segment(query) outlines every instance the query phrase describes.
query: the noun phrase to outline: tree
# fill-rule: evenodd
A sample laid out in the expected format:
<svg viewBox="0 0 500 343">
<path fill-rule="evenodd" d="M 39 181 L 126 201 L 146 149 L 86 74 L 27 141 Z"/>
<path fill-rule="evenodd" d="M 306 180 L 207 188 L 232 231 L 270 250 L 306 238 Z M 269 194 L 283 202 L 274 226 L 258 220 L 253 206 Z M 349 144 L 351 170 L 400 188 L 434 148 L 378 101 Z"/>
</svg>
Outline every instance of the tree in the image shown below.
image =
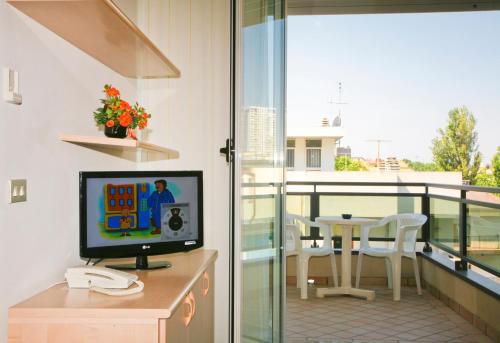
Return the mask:
<svg viewBox="0 0 500 343">
<path fill-rule="evenodd" d="M 485 170 L 481 170 L 477 175 L 475 185 L 477 186 L 492 187 L 496 187 L 497 183 L 493 174 L 487 174 Z"/>
<path fill-rule="evenodd" d="M 365 171 L 368 169 L 361 162 L 353 160 L 349 157 L 345 156 L 341 156 L 336 158 L 335 163 L 335 170 L 340 171 Z"/>
<path fill-rule="evenodd" d="M 492 164 L 493 174 L 496 182 L 496 186 L 499 187 L 500 187 L 500 146 L 497 147 L 497 152 L 494 156 L 492 160 Z"/>
<path fill-rule="evenodd" d="M 474 184 L 478 173 L 481 161 L 481 155 L 478 149 L 477 138 L 478 136 L 475 127 L 476 121 L 472 113 L 465 107 L 455 108 L 450 111 L 448 115 L 448 122 L 446 128 L 438 130 L 439 136 L 433 140 L 433 144 L 432 149 L 434 161 L 439 168 L 445 171 L 461 171 L 463 179 L 469 181 L 469 183 Z"/>
<path fill-rule="evenodd" d="M 438 171 L 440 170 L 436 164 L 434 163 L 427 163 L 423 162 L 413 161 L 407 159 L 403 159 L 403 160 L 408 166 L 408 167 L 414 171 Z"/>
</svg>

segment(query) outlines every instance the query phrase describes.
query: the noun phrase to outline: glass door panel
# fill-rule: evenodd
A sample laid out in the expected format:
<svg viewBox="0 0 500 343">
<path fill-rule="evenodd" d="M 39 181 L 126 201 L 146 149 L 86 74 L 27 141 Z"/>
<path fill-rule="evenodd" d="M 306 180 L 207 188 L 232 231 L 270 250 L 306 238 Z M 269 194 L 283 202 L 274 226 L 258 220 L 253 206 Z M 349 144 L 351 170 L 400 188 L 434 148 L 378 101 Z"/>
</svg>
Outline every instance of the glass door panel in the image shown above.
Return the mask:
<svg viewBox="0 0 500 343">
<path fill-rule="evenodd" d="M 281 232 L 283 213 L 284 147 L 285 61 L 285 26 L 283 1 L 273 0 L 237 0 L 236 15 L 236 49 L 235 156 L 236 183 L 235 196 L 235 222 L 236 262 L 235 269 L 236 285 L 240 291 L 235 300 L 235 334 L 243 342 L 280 342 L 282 334 L 282 275 L 283 271 L 282 258 L 282 237 Z"/>
</svg>

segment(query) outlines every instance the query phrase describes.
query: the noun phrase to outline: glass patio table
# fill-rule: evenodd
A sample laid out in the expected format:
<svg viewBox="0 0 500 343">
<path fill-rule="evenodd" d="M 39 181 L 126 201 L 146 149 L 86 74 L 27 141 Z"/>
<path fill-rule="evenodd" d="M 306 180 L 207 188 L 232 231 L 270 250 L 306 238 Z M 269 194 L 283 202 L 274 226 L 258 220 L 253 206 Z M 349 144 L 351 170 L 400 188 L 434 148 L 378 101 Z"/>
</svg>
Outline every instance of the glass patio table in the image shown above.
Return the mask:
<svg viewBox="0 0 500 343">
<path fill-rule="evenodd" d="M 350 219 L 343 219 L 342 217 L 332 216 L 323 216 L 315 218 L 315 221 L 319 223 L 331 225 L 340 225 L 342 228 L 342 246 L 341 263 L 342 267 L 341 282 L 341 286 L 337 287 L 317 288 L 316 293 L 317 297 L 322 298 L 326 295 L 349 295 L 357 297 L 365 298 L 372 301 L 375 297 L 375 292 L 370 290 L 366 290 L 352 287 L 351 258 L 352 234 L 353 227 L 357 225 L 363 225 L 375 223 L 378 221 L 374 219 L 364 218 L 358 218 L 354 217 Z"/>
</svg>

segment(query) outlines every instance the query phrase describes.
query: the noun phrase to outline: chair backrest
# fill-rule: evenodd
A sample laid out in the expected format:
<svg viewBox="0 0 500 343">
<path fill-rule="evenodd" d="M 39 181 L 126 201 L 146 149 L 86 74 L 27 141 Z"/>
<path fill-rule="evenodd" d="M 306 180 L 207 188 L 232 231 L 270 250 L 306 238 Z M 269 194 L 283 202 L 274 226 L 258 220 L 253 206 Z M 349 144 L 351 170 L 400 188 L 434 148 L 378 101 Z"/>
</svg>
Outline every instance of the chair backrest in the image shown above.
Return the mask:
<svg viewBox="0 0 500 343">
<path fill-rule="evenodd" d="M 392 220 L 397 220 L 397 229 L 396 233 L 394 249 L 399 251 L 408 253 L 415 252 L 415 248 L 417 236 L 418 232 L 425 223 L 427 221 L 427 217 L 425 215 L 421 214 L 405 213 L 407 214 L 399 214 L 392 216 Z"/>
<path fill-rule="evenodd" d="M 301 223 L 307 227 L 317 227 L 320 229 L 320 233 L 323 238 L 323 246 L 332 248 L 332 239 L 331 230 L 329 225 L 319 223 L 311 221 L 301 216 L 293 214 L 287 214 L 286 217 L 287 223 L 292 222 L 297 225 Z"/>
<path fill-rule="evenodd" d="M 299 253 L 302 248 L 302 245 L 300 239 L 300 230 L 297 224 L 285 224 L 285 255 L 294 255 Z"/>
</svg>

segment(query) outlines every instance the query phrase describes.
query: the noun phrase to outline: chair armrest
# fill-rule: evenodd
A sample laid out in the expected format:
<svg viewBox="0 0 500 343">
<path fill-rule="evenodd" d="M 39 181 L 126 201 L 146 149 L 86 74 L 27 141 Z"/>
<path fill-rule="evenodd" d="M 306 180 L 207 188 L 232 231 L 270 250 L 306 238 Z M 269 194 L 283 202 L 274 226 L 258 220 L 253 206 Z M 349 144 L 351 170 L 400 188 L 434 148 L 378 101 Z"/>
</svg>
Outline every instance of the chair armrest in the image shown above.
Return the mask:
<svg viewBox="0 0 500 343">
<path fill-rule="evenodd" d="M 302 222 L 305 226 L 311 227 L 318 227 L 325 224 L 323 224 L 313 221 L 309 220 L 306 218 L 299 218 L 301 219 L 296 219 Z"/>
<path fill-rule="evenodd" d="M 412 225 L 404 226 L 404 225 L 399 228 L 399 236 L 395 238 L 395 242 L 398 245 L 394 247 L 396 250 L 403 251 L 405 242 L 406 234 L 410 231 L 417 231 L 421 229 L 422 225 Z M 412 249 L 414 250 L 415 249 L 416 239 L 415 240 L 412 245 L 413 245 Z M 416 232 L 415 235 L 417 234 Z"/>
<path fill-rule="evenodd" d="M 323 237 L 324 246 L 325 245 L 332 246 L 332 237 L 330 225 L 325 224 L 313 221 L 310 220 L 301 216 L 296 215 L 292 214 L 288 214 L 287 217 L 288 218 L 296 222 L 299 222 L 303 224 L 307 227 L 309 228 L 313 227 L 317 227 L 320 229 L 320 233 Z"/>
<path fill-rule="evenodd" d="M 360 228 L 360 248 L 369 247 L 369 235 L 371 230 L 377 228 L 384 227 L 387 223 L 380 221 L 378 223 L 372 224 L 362 225 Z"/>
<path fill-rule="evenodd" d="M 320 232 L 323 237 L 323 242 L 324 246 L 332 247 L 333 249 L 332 241 L 332 237 L 331 226 L 327 224 L 317 223 L 317 222 L 312 226 L 317 227 L 320 229 Z"/>
</svg>

